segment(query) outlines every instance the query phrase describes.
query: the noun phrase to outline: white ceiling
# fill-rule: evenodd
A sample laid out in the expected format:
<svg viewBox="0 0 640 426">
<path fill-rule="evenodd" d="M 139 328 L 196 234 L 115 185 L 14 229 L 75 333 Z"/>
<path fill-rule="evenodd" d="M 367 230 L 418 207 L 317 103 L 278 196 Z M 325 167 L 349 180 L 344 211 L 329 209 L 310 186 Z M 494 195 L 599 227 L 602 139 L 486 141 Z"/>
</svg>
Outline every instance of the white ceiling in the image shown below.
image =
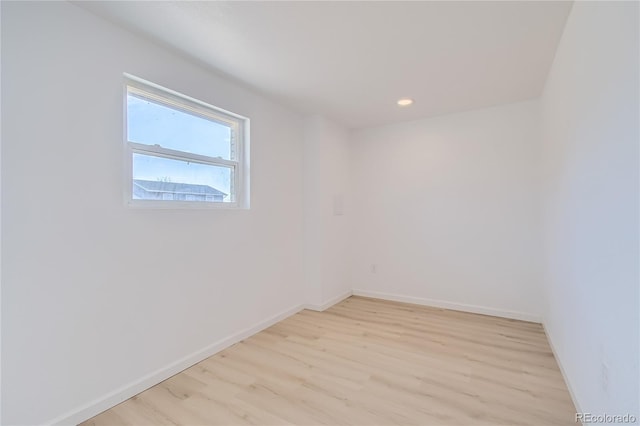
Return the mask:
<svg viewBox="0 0 640 426">
<path fill-rule="evenodd" d="M 76 3 L 89 10 L 134 31 L 177 49 L 227 75 L 302 112 L 322 114 L 353 128 L 385 124 L 529 99 L 540 95 L 572 2 L 402 2 L 398 1 L 380 2 L 117 2 L 105 1 Z M 398 108 L 394 102 L 401 97 L 412 97 L 416 104 L 407 108 Z"/>
</svg>

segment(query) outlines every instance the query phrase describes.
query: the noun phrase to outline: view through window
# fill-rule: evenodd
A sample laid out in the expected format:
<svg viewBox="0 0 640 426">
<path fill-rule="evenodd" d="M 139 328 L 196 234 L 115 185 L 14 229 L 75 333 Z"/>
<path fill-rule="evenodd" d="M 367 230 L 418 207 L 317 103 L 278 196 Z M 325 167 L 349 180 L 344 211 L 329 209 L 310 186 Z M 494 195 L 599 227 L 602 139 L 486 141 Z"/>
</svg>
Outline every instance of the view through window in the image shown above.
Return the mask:
<svg viewBox="0 0 640 426">
<path fill-rule="evenodd" d="M 127 83 L 126 98 L 126 131 L 131 163 L 130 201 L 155 204 L 210 203 L 237 204 L 242 175 L 242 160 L 244 120 L 212 107 L 154 86 L 147 86 L 137 81 Z"/>
</svg>

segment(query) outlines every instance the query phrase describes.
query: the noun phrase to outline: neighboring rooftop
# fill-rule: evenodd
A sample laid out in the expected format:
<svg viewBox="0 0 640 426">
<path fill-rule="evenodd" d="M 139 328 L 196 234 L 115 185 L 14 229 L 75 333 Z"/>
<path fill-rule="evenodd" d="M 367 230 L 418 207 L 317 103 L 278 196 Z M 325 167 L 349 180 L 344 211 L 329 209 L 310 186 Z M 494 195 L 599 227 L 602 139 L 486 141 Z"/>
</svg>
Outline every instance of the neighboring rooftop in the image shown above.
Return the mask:
<svg viewBox="0 0 640 426">
<path fill-rule="evenodd" d="M 135 179 L 134 178 L 133 183 L 148 192 L 171 193 L 175 194 L 198 195 L 226 196 L 229 195 L 212 187 L 207 185 L 193 184 L 162 181 L 154 181 Z"/>
</svg>

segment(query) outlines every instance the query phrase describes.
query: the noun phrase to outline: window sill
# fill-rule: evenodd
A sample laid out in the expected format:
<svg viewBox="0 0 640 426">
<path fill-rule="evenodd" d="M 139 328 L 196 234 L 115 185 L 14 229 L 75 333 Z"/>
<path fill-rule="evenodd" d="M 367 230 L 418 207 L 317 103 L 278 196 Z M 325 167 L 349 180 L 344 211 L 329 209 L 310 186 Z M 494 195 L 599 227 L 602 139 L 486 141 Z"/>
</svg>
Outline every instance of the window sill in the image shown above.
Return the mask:
<svg viewBox="0 0 640 426">
<path fill-rule="evenodd" d="M 235 203 L 211 202 L 186 202 L 146 200 L 131 200 L 125 203 L 127 207 L 133 209 L 144 209 L 173 210 L 249 210 L 248 206 L 243 206 L 236 202 Z"/>
</svg>

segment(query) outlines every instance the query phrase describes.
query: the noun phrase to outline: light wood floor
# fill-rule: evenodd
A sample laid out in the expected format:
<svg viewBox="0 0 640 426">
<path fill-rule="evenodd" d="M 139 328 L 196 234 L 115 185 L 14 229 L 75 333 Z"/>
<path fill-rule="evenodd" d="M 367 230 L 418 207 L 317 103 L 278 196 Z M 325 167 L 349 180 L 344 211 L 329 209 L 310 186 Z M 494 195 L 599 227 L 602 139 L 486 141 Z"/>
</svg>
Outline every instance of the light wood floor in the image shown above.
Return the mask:
<svg viewBox="0 0 640 426">
<path fill-rule="evenodd" d="M 88 425 L 233 425 L 246 424 L 269 425 L 574 425 L 575 410 L 542 328 L 539 324 L 358 297 L 352 297 L 324 312 L 303 311 L 215 355 L 84 423 Z"/>
</svg>

